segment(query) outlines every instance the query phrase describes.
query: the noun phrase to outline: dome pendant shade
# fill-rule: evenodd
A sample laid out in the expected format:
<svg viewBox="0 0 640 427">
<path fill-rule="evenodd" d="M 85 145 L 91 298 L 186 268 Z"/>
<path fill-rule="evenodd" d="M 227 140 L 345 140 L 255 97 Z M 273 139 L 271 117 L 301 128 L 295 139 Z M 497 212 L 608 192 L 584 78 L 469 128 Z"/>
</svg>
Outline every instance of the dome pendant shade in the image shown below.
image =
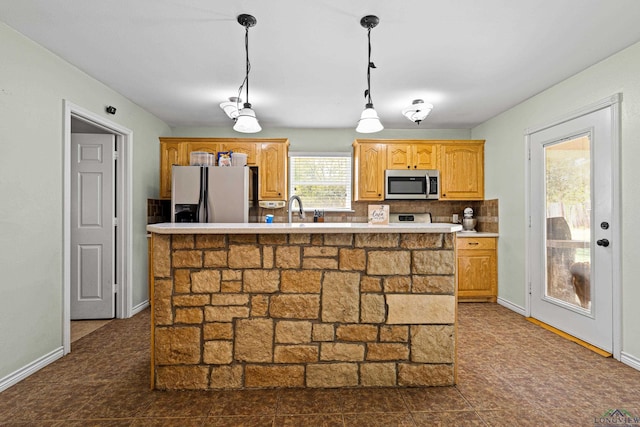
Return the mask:
<svg viewBox="0 0 640 427">
<path fill-rule="evenodd" d="M 220 107 L 225 113 L 228 117 L 234 120 L 238 117 L 239 111 L 238 106 L 242 103 L 242 99 L 235 97 L 230 97 L 229 100 L 221 103 Z"/>
<path fill-rule="evenodd" d="M 427 117 L 433 108 L 432 104 L 423 103 L 425 102 L 421 99 L 417 99 L 412 102 L 412 105 L 402 110 L 402 114 L 410 120 L 418 124 Z"/>
<path fill-rule="evenodd" d="M 378 132 L 384 129 L 383 125 L 380 121 L 376 111 L 373 107 L 373 104 L 366 104 L 366 106 L 362 113 L 355 132 L 362 133 L 373 133 Z"/>
<path fill-rule="evenodd" d="M 251 104 L 245 103 L 243 108 L 240 111 L 237 117 L 236 122 L 233 128 L 235 131 L 243 133 L 256 133 L 261 131 L 262 129 L 256 117 L 255 112 L 251 108 Z"/>
</svg>

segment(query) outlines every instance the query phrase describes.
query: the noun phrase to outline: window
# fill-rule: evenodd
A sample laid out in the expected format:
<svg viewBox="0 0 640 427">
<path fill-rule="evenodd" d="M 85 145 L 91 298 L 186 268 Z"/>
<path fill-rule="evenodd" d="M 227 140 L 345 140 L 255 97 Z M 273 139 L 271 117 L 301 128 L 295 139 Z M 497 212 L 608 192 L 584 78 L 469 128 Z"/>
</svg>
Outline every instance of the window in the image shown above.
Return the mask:
<svg viewBox="0 0 640 427">
<path fill-rule="evenodd" d="M 305 210 L 311 209 L 338 210 L 351 210 L 351 155 L 347 153 L 289 153 L 290 176 L 290 195 L 297 195 L 302 199 Z"/>
</svg>

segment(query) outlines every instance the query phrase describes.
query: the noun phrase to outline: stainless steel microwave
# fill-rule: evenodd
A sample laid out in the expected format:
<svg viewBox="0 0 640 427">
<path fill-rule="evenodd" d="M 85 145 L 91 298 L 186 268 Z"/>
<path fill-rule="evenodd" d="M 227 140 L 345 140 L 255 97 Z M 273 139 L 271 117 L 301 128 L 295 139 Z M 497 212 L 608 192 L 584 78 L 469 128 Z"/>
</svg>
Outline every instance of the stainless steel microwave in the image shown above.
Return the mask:
<svg viewBox="0 0 640 427">
<path fill-rule="evenodd" d="M 440 175 L 438 170 L 425 169 L 415 170 L 385 170 L 385 199 L 394 200 L 392 199 L 417 200 L 438 200 L 440 196 Z"/>
</svg>

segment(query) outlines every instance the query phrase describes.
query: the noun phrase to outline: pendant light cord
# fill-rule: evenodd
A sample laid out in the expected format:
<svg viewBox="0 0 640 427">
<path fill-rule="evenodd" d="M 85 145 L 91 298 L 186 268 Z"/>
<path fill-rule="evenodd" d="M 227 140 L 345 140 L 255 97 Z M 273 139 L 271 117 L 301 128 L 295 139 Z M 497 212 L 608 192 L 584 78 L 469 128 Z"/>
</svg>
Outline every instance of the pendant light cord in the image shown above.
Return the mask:
<svg viewBox="0 0 640 427">
<path fill-rule="evenodd" d="M 371 28 L 368 28 L 368 55 L 367 78 L 367 104 L 373 104 L 371 95 L 370 86 L 370 74 L 371 68 L 375 68 L 375 66 L 371 61 Z"/>
<path fill-rule="evenodd" d="M 246 64 L 246 72 L 245 77 L 242 83 L 239 88 L 238 93 L 238 99 L 240 99 L 242 91 L 246 84 L 246 103 L 250 103 L 249 100 L 249 74 L 251 66 L 249 59 L 248 49 L 249 31 L 248 25 L 245 29 L 245 42 Z M 239 105 L 239 100 L 238 103 Z"/>
</svg>

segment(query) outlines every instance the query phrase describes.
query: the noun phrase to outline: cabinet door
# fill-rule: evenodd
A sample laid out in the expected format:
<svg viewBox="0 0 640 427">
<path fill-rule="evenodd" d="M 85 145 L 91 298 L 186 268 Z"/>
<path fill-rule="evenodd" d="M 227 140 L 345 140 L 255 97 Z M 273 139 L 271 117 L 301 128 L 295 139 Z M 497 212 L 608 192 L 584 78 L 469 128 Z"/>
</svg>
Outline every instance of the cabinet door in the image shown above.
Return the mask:
<svg viewBox="0 0 640 427">
<path fill-rule="evenodd" d="M 357 152 L 355 158 L 356 165 L 354 177 L 355 176 L 357 192 L 355 200 L 360 201 L 379 201 L 384 199 L 384 175 L 386 155 L 385 145 L 381 144 L 363 144 L 356 147 Z"/>
<path fill-rule="evenodd" d="M 416 169 L 437 169 L 438 167 L 437 157 L 438 151 L 438 145 L 422 144 L 417 144 L 412 146 L 412 154 L 411 158 L 412 162 L 412 167 Z"/>
<path fill-rule="evenodd" d="M 411 168 L 411 146 L 404 144 L 390 144 L 385 148 L 387 149 L 386 164 L 386 169 L 407 169 Z"/>
<path fill-rule="evenodd" d="M 495 302 L 497 298 L 497 254 L 495 246 L 495 238 L 486 238 L 468 239 L 458 238 L 457 268 L 458 270 L 458 297 L 460 301 L 484 301 Z"/>
<path fill-rule="evenodd" d="M 287 155 L 284 144 L 276 143 L 262 143 L 260 151 L 259 176 L 260 180 L 259 187 L 260 200 L 287 200 L 287 193 L 286 189 L 287 183 L 286 179 L 287 175 Z"/>
<path fill-rule="evenodd" d="M 441 174 L 441 200 L 484 200 L 484 148 L 482 143 L 476 144 L 445 144 L 441 146 L 440 170 Z"/>
<path fill-rule="evenodd" d="M 247 155 L 247 164 L 251 166 L 257 165 L 256 146 L 257 144 L 253 143 L 233 142 L 223 143 L 222 142 L 220 151 L 230 151 L 235 152 L 242 153 Z"/>
<path fill-rule="evenodd" d="M 215 156 L 217 156 L 217 152 L 223 150 L 220 150 L 220 146 L 218 143 L 210 142 L 195 142 L 191 141 L 186 143 L 186 164 L 188 165 L 190 161 L 190 152 L 205 152 L 213 154 Z"/>
<path fill-rule="evenodd" d="M 173 165 L 184 165 L 185 163 L 183 145 L 179 142 L 161 142 L 160 147 L 160 198 L 165 199 L 171 199 L 171 186 L 172 182 L 171 173 Z"/>
<path fill-rule="evenodd" d="M 437 145 L 433 144 L 387 144 L 386 169 L 437 169 Z"/>
</svg>

